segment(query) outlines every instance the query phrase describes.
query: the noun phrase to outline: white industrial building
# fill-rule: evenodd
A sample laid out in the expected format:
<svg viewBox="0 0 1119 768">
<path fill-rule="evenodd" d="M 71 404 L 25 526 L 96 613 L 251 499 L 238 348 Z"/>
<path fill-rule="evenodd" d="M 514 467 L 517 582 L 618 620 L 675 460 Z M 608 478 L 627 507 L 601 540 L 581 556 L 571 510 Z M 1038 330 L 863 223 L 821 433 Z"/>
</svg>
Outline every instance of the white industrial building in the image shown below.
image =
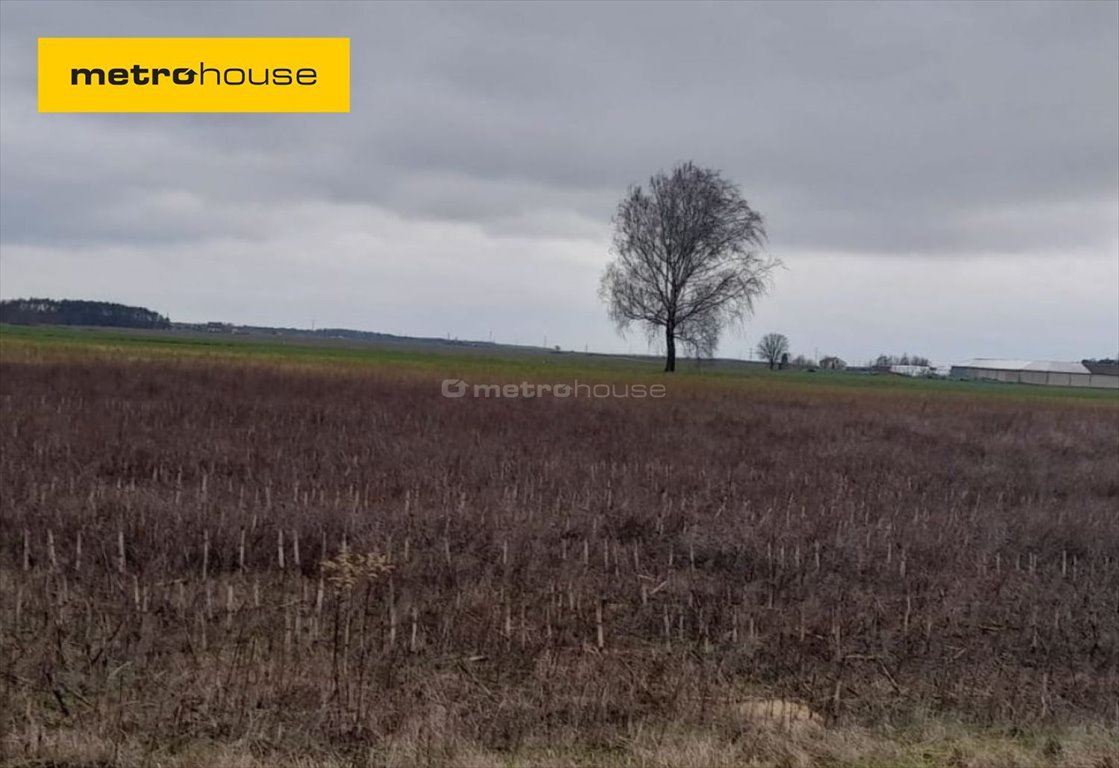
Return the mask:
<svg viewBox="0 0 1119 768">
<path fill-rule="evenodd" d="M 1097 369 L 1091 370 L 1080 362 L 1066 362 L 990 359 L 981 358 L 951 366 L 951 378 L 1053 386 L 1064 386 L 1119 389 L 1119 371 Z"/>
</svg>

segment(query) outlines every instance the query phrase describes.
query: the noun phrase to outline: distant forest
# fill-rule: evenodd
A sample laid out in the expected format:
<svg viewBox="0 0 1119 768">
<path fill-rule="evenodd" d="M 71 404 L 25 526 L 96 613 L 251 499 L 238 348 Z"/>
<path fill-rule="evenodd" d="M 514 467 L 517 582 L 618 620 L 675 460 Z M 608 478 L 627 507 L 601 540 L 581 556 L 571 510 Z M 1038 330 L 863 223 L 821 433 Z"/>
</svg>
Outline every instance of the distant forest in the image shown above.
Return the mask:
<svg viewBox="0 0 1119 768">
<path fill-rule="evenodd" d="M 149 309 L 106 302 L 78 300 L 59 300 L 31 298 L 0 301 L 0 322 L 15 324 L 54 324 L 156 329 L 171 328 L 171 323 L 168 318 Z"/>
</svg>

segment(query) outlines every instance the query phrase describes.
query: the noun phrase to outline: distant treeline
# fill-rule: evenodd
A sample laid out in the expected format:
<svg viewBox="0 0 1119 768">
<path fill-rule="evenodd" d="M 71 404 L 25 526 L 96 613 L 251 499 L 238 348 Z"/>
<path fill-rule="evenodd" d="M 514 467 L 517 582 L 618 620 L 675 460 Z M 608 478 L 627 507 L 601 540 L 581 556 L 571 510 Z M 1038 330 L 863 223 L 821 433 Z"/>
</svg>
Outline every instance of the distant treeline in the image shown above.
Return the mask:
<svg viewBox="0 0 1119 768">
<path fill-rule="evenodd" d="M 0 322 L 16 324 L 43 324 L 76 325 L 156 329 L 170 328 L 171 324 L 168 318 L 149 309 L 106 302 L 77 300 L 59 300 L 30 298 L 0 301 Z"/>
<path fill-rule="evenodd" d="M 930 366 L 930 362 L 928 358 L 922 356 L 916 355 L 903 354 L 899 356 L 886 354 L 881 354 L 873 361 L 872 366 L 878 368 L 888 368 L 894 366 Z"/>
<path fill-rule="evenodd" d="M 192 323 L 178 322 L 171 325 L 174 329 L 189 331 L 215 333 L 266 335 L 313 339 L 330 339 L 360 342 L 400 342 L 414 345 L 421 344 L 425 345 L 483 347 L 518 346 L 497 344 L 493 342 L 461 340 L 457 338 L 423 337 L 404 336 L 386 333 L 339 328 L 305 329 L 289 327 L 242 325 L 220 322 Z"/>
</svg>

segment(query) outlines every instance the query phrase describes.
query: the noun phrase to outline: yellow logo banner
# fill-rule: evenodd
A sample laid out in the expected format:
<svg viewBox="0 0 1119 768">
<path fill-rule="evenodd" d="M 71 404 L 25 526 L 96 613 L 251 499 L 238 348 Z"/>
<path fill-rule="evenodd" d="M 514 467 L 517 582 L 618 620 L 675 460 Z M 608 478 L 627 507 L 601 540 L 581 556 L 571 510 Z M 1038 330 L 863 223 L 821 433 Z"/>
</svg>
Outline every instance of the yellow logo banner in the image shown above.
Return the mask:
<svg viewBox="0 0 1119 768">
<path fill-rule="evenodd" d="M 346 38 L 38 38 L 38 104 L 39 112 L 350 112 L 350 40 Z"/>
</svg>

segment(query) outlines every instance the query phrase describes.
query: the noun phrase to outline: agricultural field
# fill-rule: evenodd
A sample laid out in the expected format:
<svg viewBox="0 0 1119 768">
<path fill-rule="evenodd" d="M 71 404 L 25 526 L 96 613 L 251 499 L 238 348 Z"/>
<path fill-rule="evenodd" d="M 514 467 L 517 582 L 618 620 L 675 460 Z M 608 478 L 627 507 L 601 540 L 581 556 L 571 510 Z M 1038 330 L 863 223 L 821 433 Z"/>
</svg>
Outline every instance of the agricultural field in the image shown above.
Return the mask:
<svg viewBox="0 0 1119 768">
<path fill-rule="evenodd" d="M 849 376 L 688 369 L 668 378 L 642 363 L 562 355 L 512 356 L 85 331 L 2 329 L 0 338 L 0 764 L 20 766 L 703 766 L 1119 766 L 1119 398 L 1116 393 Z M 439 387 L 447 377 L 489 383 L 532 381 L 664 384 L 665 398 L 444 398 Z"/>
</svg>

